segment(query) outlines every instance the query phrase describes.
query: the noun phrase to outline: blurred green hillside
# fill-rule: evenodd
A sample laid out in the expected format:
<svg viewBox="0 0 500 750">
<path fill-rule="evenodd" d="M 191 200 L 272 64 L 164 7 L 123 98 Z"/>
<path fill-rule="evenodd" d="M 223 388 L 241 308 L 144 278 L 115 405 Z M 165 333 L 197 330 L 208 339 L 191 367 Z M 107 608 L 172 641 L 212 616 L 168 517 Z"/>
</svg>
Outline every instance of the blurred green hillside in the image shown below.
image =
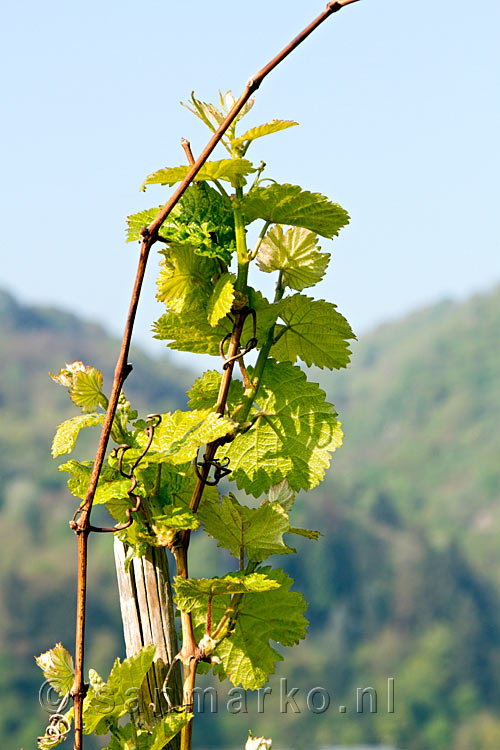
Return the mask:
<svg viewBox="0 0 500 750">
<path fill-rule="evenodd" d="M 500 745 L 500 477 L 498 426 L 500 419 L 500 289 L 462 303 L 444 302 L 377 330 L 356 344 L 351 370 L 340 374 L 311 373 L 328 392 L 344 423 L 346 439 L 323 486 L 298 499 L 298 513 L 305 524 L 326 534 L 318 543 L 304 542 L 302 559 L 290 556 L 285 563 L 310 602 L 308 639 L 278 669 L 262 714 L 256 713 L 256 700 L 248 699 L 248 712 L 234 716 L 225 711 L 224 692 L 219 690 L 219 716 L 200 715 L 195 743 L 204 747 L 241 747 L 249 727 L 274 738 L 276 745 L 294 748 L 334 745 L 391 745 L 401 750 L 496 750 Z M 48 450 L 55 425 L 74 412 L 66 396 L 46 375 L 75 358 L 103 369 L 109 385 L 118 345 L 102 329 L 61 311 L 26 307 L 0 292 L 0 659 L 0 733 L 3 747 L 32 749 L 46 719 L 36 700 L 41 679 L 32 657 L 60 640 L 73 650 L 75 543 L 67 524 L 74 506 Z M 105 672 L 122 645 L 110 539 L 94 538 L 91 546 L 88 663 Z M 184 390 L 195 377 L 167 360 L 154 361 L 138 350 L 130 356 L 135 368 L 126 385 L 126 394 L 144 410 L 164 411 L 184 405 Z M 193 574 L 205 574 L 208 567 L 222 563 L 211 543 L 195 541 Z M 296 697 L 301 714 L 280 713 L 279 679 L 300 690 Z M 332 703 L 323 714 L 306 710 L 307 691 L 319 685 L 327 689 Z M 377 714 L 356 712 L 356 690 L 370 686 L 378 692 Z M 387 713 L 387 680 L 394 678 L 394 713 Z M 91 440 L 81 450 L 92 450 Z"/>
</svg>

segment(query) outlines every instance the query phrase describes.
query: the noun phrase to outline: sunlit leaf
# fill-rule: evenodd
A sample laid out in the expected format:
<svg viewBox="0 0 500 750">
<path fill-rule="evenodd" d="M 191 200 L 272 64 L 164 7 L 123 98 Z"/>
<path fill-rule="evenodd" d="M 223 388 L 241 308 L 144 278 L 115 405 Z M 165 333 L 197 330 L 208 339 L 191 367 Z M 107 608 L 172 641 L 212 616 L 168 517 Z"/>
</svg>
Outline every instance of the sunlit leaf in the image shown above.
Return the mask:
<svg viewBox="0 0 500 750">
<path fill-rule="evenodd" d="M 206 604 L 209 598 L 230 594 L 263 592 L 278 588 L 280 584 L 270 576 L 260 572 L 246 574 L 242 572 L 234 572 L 221 577 L 207 578 L 184 578 L 178 575 L 174 579 L 174 585 L 177 607 L 184 612 L 189 612 L 201 604 Z"/>
<path fill-rule="evenodd" d="M 226 159 L 210 162 L 205 162 L 195 177 L 195 181 L 219 180 L 228 181 L 234 186 L 242 186 L 246 184 L 245 176 L 257 171 L 247 159 L 234 159 Z M 145 190 L 147 185 L 154 184 L 168 185 L 171 186 L 183 180 L 187 175 L 191 168 L 190 164 L 177 167 L 160 169 L 147 177 L 143 184 L 142 189 Z"/>
<path fill-rule="evenodd" d="M 215 262 L 211 259 L 195 255 L 192 247 L 179 245 L 170 245 L 168 249 L 162 252 L 164 259 L 161 264 L 160 272 L 157 281 L 157 299 L 162 302 L 174 312 L 181 312 L 186 308 L 193 309 L 207 304 L 212 290 L 211 278 L 215 270 Z"/>
<path fill-rule="evenodd" d="M 339 313 L 334 305 L 322 300 L 315 300 L 303 295 L 297 294 L 285 299 L 280 310 L 280 317 L 285 325 L 277 324 L 275 331 L 275 343 L 272 349 L 273 356 L 280 361 L 288 361 L 294 363 L 299 358 L 309 366 L 314 365 L 320 368 L 337 369 L 346 367 L 350 360 L 349 340 L 355 337 L 346 319 Z"/>
<path fill-rule="evenodd" d="M 232 147 L 237 147 L 242 145 L 248 141 L 252 141 L 258 138 L 298 125 L 298 123 L 294 121 L 278 120 L 273 120 L 270 122 L 250 129 L 240 136 L 232 140 L 231 143 Z"/>
<path fill-rule="evenodd" d="M 214 288 L 208 303 L 207 311 L 208 321 L 212 327 L 215 327 L 220 320 L 225 317 L 227 313 L 231 310 L 234 298 L 234 284 L 235 278 L 233 274 L 226 273 L 219 278 Z"/>
<path fill-rule="evenodd" d="M 36 657 L 36 663 L 42 670 L 45 678 L 58 693 L 62 697 L 70 691 L 74 681 L 74 670 L 73 659 L 70 653 L 59 643 L 51 649 Z"/>
<path fill-rule="evenodd" d="M 85 414 L 77 416 L 67 420 L 58 426 L 52 445 L 52 455 L 54 458 L 65 453 L 71 452 L 74 446 L 79 433 L 83 428 L 92 427 L 97 425 L 103 423 L 105 414 Z"/>
<path fill-rule="evenodd" d="M 313 286 L 322 279 L 331 256 L 327 253 L 321 253 L 317 243 L 317 234 L 301 227 L 292 227 L 285 232 L 280 224 L 271 228 L 263 239 L 257 258 L 258 265 L 261 271 L 268 273 L 276 271 L 282 272 L 282 283 L 286 286 L 298 290 Z"/>
<path fill-rule="evenodd" d="M 228 549 L 237 559 L 244 548 L 248 556 L 248 560 L 259 562 L 274 554 L 285 554 L 296 551 L 284 544 L 283 535 L 288 532 L 290 527 L 288 515 L 278 503 L 264 503 L 258 508 L 250 508 L 240 504 L 234 497 L 223 497 L 220 503 L 202 502 L 198 512 L 207 533 L 218 541 L 218 546 Z"/>
<path fill-rule="evenodd" d="M 264 574 L 278 583 L 280 587 L 269 591 L 245 595 L 239 609 L 234 632 L 230 637 L 222 641 L 214 653 L 221 659 L 221 665 L 214 665 L 214 671 L 223 681 L 227 676 L 234 685 L 240 685 L 245 689 L 257 689 L 265 684 L 270 674 L 274 673 L 275 663 L 284 659 L 271 645 L 270 640 L 291 647 L 305 637 L 308 622 L 302 613 L 307 609 L 307 605 L 301 593 L 288 591 L 294 581 L 283 571 L 266 568 L 259 568 L 259 574 Z M 207 604 L 201 604 L 191 612 L 195 625 L 195 633 L 199 640 L 205 633 Z M 228 595 L 214 598 L 212 606 L 212 622 L 216 624 L 231 601 Z"/>
<path fill-rule="evenodd" d="M 257 418 L 251 430 L 237 436 L 233 442 L 223 449 L 230 459 L 231 479 L 236 480 L 237 486 L 254 495 L 258 496 L 286 478 L 291 488 L 297 491 L 314 487 L 321 481 L 333 453 L 342 443 L 342 432 L 333 406 L 326 402 L 324 393 L 317 384 L 308 382 L 303 371 L 287 362 L 280 363 L 270 360 L 266 366 L 256 401 L 256 407 L 252 414 Z"/>
<path fill-rule="evenodd" d="M 332 203 L 323 195 L 302 190 L 299 186 L 274 183 L 268 186 L 256 188 L 246 195 L 243 202 L 243 211 L 248 224 L 259 218 L 271 223 L 275 223 L 303 227 L 323 236 L 330 238 L 338 234 L 339 230 L 349 222 L 349 217 L 346 211 L 337 204 Z"/>
</svg>

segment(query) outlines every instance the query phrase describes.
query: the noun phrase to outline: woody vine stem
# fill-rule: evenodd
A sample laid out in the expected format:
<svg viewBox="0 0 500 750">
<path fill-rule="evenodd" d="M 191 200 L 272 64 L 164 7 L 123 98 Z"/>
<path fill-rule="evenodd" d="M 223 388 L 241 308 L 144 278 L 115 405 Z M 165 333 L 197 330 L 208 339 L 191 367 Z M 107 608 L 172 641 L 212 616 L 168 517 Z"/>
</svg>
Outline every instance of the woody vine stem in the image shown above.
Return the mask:
<svg viewBox="0 0 500 750">
<path fill-rule="evenodd" d="M 194 161 L 187 142 L 182 142 L 192 166 L 185 177 L 151 223 L 141 230 L 142 240 L 137 271 L 123 337 L 100 439 L 85 499 L 71 525 L 78 538 L 78 574 L 75 661 L 75 678 L 70 692 L 74 703 L 74 750 L 83 750 L 83 730 L 82 711 L 86 690 L 83 676 L 88 552 L 88 536 L 93 529 L 90 519 L 94 499 L 123 385 L 132 368 L 127 360 L 136 313 L 147 263 L 151 248 L 158 240 L 160 228 L 252 95 L 259 87 L 266 76 L 331 15 L 357 0 L 339 0 L 328 4 L 326 9 L 261 70 L 249 80 L 242 95 L 237 99 L 198 158 Z M 267 340 L 261 343 L 261 349 L 250 383 L 243 364 L 238 357 L 241 352 L 241 339 L 244 323 L 251 311 L 243 305 L 234 315 L 234 321 L 216 405 L 216 413 L 224 415 L 234 367 L 237 361 L 241 365 L 243 380 L 246 387 L 244 401 L 240 404 L 237 416 L 240 425 L 246 421 L 258 390 L 264 365 L 273 343 L 274 327 L 268 333 Z M 189 711 L 192 707 L 192 696 L 199 660 L 207 655 L 196 641 L 190 612 L 181 612 L 183 643 L 180 655 L 184 670 L 184 690 L 183 703 Z M 247 251 L 244 221 L 237 207 L 243 191 L 237 187 L 233 203 L 238 271 L 234 290 L 244 295 L 247 283 L 248 265 L 252 257 Z M 210 465 L 223 438 L 209 443 L 206 448 L 205 461 L 201 464 L 189 507 L 192 512 L 196 513 L 209 476 Z M 190 540 L 189 528 L 180 534 L 172 550 L 176 561 L 178 575 L 188 578 L 187 553 Z M 232 627 L 231 618 L 229 613 L 219 623 L 211 637 L 215 643 Z M 181 750 L 191 750 L 192 721 L 182 729 Z M 275 302 L 284 294 L 280 275 Z M 230 603 L 236 607 L 241 594 L 235 593 Z"/>
</svg>

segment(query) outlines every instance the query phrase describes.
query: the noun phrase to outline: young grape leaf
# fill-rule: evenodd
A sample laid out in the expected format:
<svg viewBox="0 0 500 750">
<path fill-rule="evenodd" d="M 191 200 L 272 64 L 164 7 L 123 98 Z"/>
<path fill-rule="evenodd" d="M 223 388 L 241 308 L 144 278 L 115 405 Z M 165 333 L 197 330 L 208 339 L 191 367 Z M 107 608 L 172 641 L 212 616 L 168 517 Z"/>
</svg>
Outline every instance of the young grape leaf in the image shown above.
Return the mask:
<svg viewBox="0 0 500 750">
<path fill-rule="evenodd" d="M 328 238 L 338 234 L 339 230 L 349 222 L 349 217 L 346 211 L 337 204 L 332 203 L 323 195 L 302 190 L 299 186 L 287 184 L 272 184 L 265 187 L 259 187 L 251 191 L 244 197 L 242 205 L 247 225 L 260 218 L 268 222 L 303 227 Z"/>
<path fill-rule="evenodd" d="M 107 682 L 91 683 L 83 705 L 84 733 L 89 734 L 97 730 L 97 733 L 105 733 L 107 729 L 106 725 L 101 723 L 103 719 L 116 721 L 126 713 L 134 709 L 137 703 L 138 693 L 143 681 L 153 661 L 156 648 L 155 644 L 150 644 L 133 656 L 126 659 L 121 663 L 118 657 L 115 661 Z"/>
<path fill-rule="evenodd" d="M 339 369 L 348 366 L 351 352 L 347 341 L 355 337 L 347 321 L 336 309 L 335 305 L 322 300 L 314 300 L 304 295 L 296 294 L 283 300 L 279 315 L 285 325 L 277 325 L 275 329 L 275 342 L 272 349 L 273 356 L 279 361 L 288 361 L 295 363 L 298 357 L 309 366 L 314 365 L 320 368 Z"/>
<path fill-rule="evenodd" d="M 162 207 L 161 205 L 150 209 L 146 209 L 127 217 L 126 241 L 129 242 L 140 241 L 142 238 L 141 233 L 141 229 L 148 226 L 155 219 Z M 165 223 L 159 228 L 158 233 L 160 237 L 166 238 L 164 233 L 168 224 L 168 217 Z M 172 215 L 171 211 L 170 218 Z"/>
<path fill-rule="evenodd" d="M 95 414 L 83 414 L 69 419 L 59 425 L 53 440 L 51 452 L 54 458 L 65 453 L 71 452 L 81 429 L 94 426 L 103 423 L 105 414 L 93 413 Z"/>
<path fill-rule="evenodd" d="M 240 572 L 231 572 L 222 577 L 206 578 L 184 578 L 180 576 L 174 576 L 174 587 L 177 606 L 181 611 L 188 612 L 201 605 L 206 606 L 208 598 L 243 593 L 243 594 L 264 592 L 274 589 L 279 588 L 280 584 L 274 579 L 264 573 L 258 572 L 247 574 Z"/>
<path fill-rule="evenodd" d="M 251 494 L 258 496 L 286 478 L 291 488 L 295 490 L 312 488 L 320 482 L 330 462 L 332 452 L 342 444 L 342 432 L 333 406 L 326 402 L 324 393 L 317 384 L 308 382 L 302 370 L 288 362 L 278 363 L 271 359 L 266 366 L 252 415 L 257 418 L 254 426 L 245 433 L 238 435 L 232 443 L 224 447 L 225 454 L 230 458 L 231 478 L 236 481 L 238 486 Z"/>
<path fill-rule="evenodd" d="M 191 312 L 183 312 L 181 316 L 173 313 L 163 314 L 153 325 L 153 335 L 156 339 L 170 341 L 167 345 L 171 349 L 219 356 L 219 345 L 221 340 L 230 332 L 229 321 L 221 320 L 217 326 L 213 327 L 197 313 Z"/>
<path fill-rule="evenodd" d="M 211 326 L 215 327 L 222 318 L 224 318 L 231 309 L 234 298 L 234 284 L 235 278 L 233 274 L 225 273 L 218 280 L 214 288 L 208 303 L 207 311 L 208 321 Z"/>
<path fill-rule="evenodd" d="M 153 463 L 161 463 L 165 461 L 174 464 L 184 464 L 195 458 L 199 447 L 223 437 L 233 430 L 235 425 L 231 420 L 208 410 L 195 410 L 187 412 L 178 411 L 163 415 L 160 425 L 156 428 L 151 447 L 141 463 L 143 467 Z M 141 432 L 137 437 L 137 442 L 140 448 L 128 451 L 124 458 L 128 462 L 136 460 L 142 449 L 146 446 L 148 438 Z"/>
<path fill-rule="evenodd" d="M 179 712 L 175 711 L 170 713 L 157 724 L 154 728 L 148 744 L 144 745 L 147 750 L 163 750 L 167 745 L 193 718 L 193 714 L 185 711 Z"/>
<path fill-rule="evenodd" d="M 191 310 L 200 306 L 204 307 L 208 302 L 213 287 L 211 280 L 216 268 L 216 263 L 211 259 L 195 255 L 192 247 L 172 244 L 167 250 L 162 251 L 164 258 L 162 262 L 157 282 L 158 291 L 156 296 L 159 301 L 165 303 L 167 307 L 174 312 L 180 313 L 187 308 Z"/>
<path fill-rule="evenodd" d="M 159 230 L 159 234 L 166 242 L 193 246 L 195 254 L 211 257 L 218 257 L 226 264 L 230 263 L 232 253 L 236 247 L 234 228 L 234 217 L 230 202 L 216 190 L 206 183 L 199 183 L 189 187 Z M 141 240 L 141 228 L 150 224 L 156 216 L 159 209 L 153 208 L 128 217 L 128 241 Z"/>
<path fill-rule="evenodd" d="M 214 328 L 197 313 L 185 311 L 180 315 L 168 313 L 160 317 L 153 325 L 154 337 L 160 340 L 170 340 L 168 347 L 176 350 L 220 356 L 220 341 L 232 331 L 232 323 L 227 317 L 220 320 Z M 279 313 L 281 302 L 271 304 L 263 295 L 252 288 L 247 288 L 248 306 L 256 311 L 257 327 L 257 349 L 265 342 L 269 329 L 274 325 Z M 252 316 L 248 315 L 244 325 L 241 339 L 244 344 L 253 337 L 253 325 Z"/>
<path fill-rule="evenodd" d="M 145 502 L 151 516 L 151 528 L 153 535 L 146 527 L 138 529 L 137 536 L 138 542 L 144 541 L 153 546 L 169 546 L 179 529 L 197 529 L 200 523 L 199 518 L 188 509 L 197 480 L 192 464 L 187 467 L 163 464 L 159 466 L 152 465 L 144 469 L 137 469 L 138 483 L 146 488 L 146 498 Z M 219 499 L 216 487 L 206 487 L 204 497 L 209 502 L 215 502 Z M 115 518 L 114 509 L 108 504 L 108 509 Z"/>
<path fill-rule="evenodd" d="M 94 412 L 98 405 L 107 408 L 107 399 L 102 392 L 103 377 L 101 372 L 92 366 L 85 366 L 81 361 L 76 361 L 67 365 L 56 375 L 49 373 L 53 380 L 67 388 L 72 401 L 85 412 Z"/>
<path fill-rule="evenodd" d="M 193 714 L 177 710 L 167 714 L 164 718 L 160 719 L 152 731 L 144 730 L 129 723 L 124 726 L 120 726 L 119 730 L 120 734 L 111 738 L 110 744 L 103 750 L 163 750 L 167 745 L 189 722 L 193 718 Z"/>
<path fill-rule="evenodd" d="M 181 104 L 198 117 L 214 132 L 220 125 L 224 119 L 225 114 L 217 109 L 213 104 L 204 102 L 196 98 L 193 91 L 191 94 L 190 103 L 194 106 L 190 106 L 182 101 Z"/>
<path fill-rule="evenodd" d="M 171 464 L 162 464 L 160 482 L 158 488 L 157 473 L 158 466 L 152 466 L 142 470 L 138 469 L 137 474 L 140 480 L 145 482 L 147 486 L 154 486 L 154 491 L 163 510 L 172 505 L 188 510 L 193 492 L 198 480 L 197 476 L 191 463 L 185 465 L 175 466 Z M 204 493 L 204 498 L 209 498 L 211 502 L 218 500 L 218 492 L 215 486 L 206 486 Z M 145 474 L 154 474 L 154 480 L 144 479 Z"/>
<path fill-rule="evenodd" d="M 101 372 L 92 367 L 86 372 L 75 372 L 73 385 L 69 392 L 73 402 L 85 412 L 94 412 L 97 406 L 107 408 L 107 399 L 102 392 L 102 387 L 103 377 Z"/>
<path fill-rule="evenodd" d="M 154 479 L 147 476 L 154 474 L 156 478 L 158 467 L 151 466 L 146 469 L 137 471 L 138 482 L 134 492 L 142 498 L 148 509 L 150 517 L 150 529 L 142 525 L 138 516 L 134 516 L 138 528 L 134 529 L 135 537 L 139 542 L 143 541 L 153 546 L 168 546 L 172 541 L 176 531 L 180 529 L 197 529 L 201 522 L 188 508 L 189 502 L 194 486 L 194 478 L 185 474 L 162 471 L 159 486 Z M 105 504 L 109 512 L 119 523 L 127 522 L 126 510 L 135 502 L 128 494 L 132 480 L 122 477 L 116 469 L 105 465 L 102 470 L 94 499 L 94 504 Z M 68 482 L 69 491 L 76 497 L 85 498 L 92 469 L 93 462 L 79 462 L 72 460 L 60 466 L 59 470 L 68 472 L 73 476 Z M 213 492 L 209 496 L 214 499 Z M 215 493 L 215 499 L 219 496 Z"/>
<path fill-rule="evenodd" d="M 173 542 L 176 532 L 182 529 L 196 530 L 200 524 L 198 517 L 190 511 L 182 507 L 169 506 L 165 514 L 152 516 L 150 523 L 152 534 L 147 531 L 138 531 L 138 537 L 152 546 L 167 547 Z"/>
<path fill-rule="evenodd" d="M 213 409 L 217 401 L 222 377 L 221 372 L 214 370 L 209 370 L 201 377 L 197 379 L 187 394 L 189 399 L 188 404 L 188 409 Z M 229 388 L 227 403 L 231 411 L 240 401 L 243 395 L 243 384 L 238 380 L 232 379 Z"/>
<path fill-rule="evenodd" d="M 229 200 L 205 182 L 201 182 L 191 186 L 186 191 L 180 201 L 167 219 L 168 227 L 164 233 L 169 241 L 193 245 L 197 254 L 220 259 L 226 264 L 230 263 L 232 253 L 236 248 L 233 211 Z"/>
<path fill-rule="evenodd" d="M 245 159 L 235 159 L 234 158 L 210 162 L 206 162 L 201 168 L 195 178 L 196 182 L 210 180 L 224 180 L 230 182 L 234 187 L 243 186 L 246 184 L 245 176 L 256 171 L 250 162 Z M 161 169 L 147 177 L 141 188 L 144 191 L 149 184 L 158 184 L 171 186 L 183 180 L 191 169 L 190 165 L 168 168 Z"/>
<path fill-rule="evenodd" d="M 231 140 L 231 145 L 233 148 L 243 146 L 245 143 L 270 134 L 298 125 L 298 123 L 294 121 L 279 120 L 275 119 L 268 123 L 250 129 L 237 138 Z"/>
<path fill-rule="evenodd" d="M 107 466 L 103 466 L 101 472 L 94 499 L 94 503 L 99 504 L 105 504 L 112 500 L 128 499 L 125 507 L 129 507 L 130 501 L 127 491 L 130 488 L 131 480 L 121 476 L 117 469 Z M 74 460 L 70 460 L 58 467 L 58 471 L 65 471 L 72 475 L 68 482 L 68 488 L 72 495 L 83 500 L 86 496 L 89 482 L 93 467 L 93 461 L 87 461 L 81 462 Z M 139 486 L 136 491 L 141 495 L 141 489 Z"/>
<path fill-rule="evenodd" d="M 241 685 L 245 689 L 257 689 L 265 684 L 269 675 L 274 673 L 275 662 L 282 661 L 283 657 L 272 648 L 269 641 L 274 641 L 286 646 L 292 646 L 305 637 L 308 622 L 302 613 L 307 609 L 307 605 L 301 593 L 288 591 L 294 581 L 283 571 L 265 567 L 258 570 L 278 583 L 280 587 L 273 590 L 256 594 L 247 594 L 240 605 L 234 633 L 220 643 L 215 652 L 221 659 L 221 665 L 214 665 L 214 672 L 222 680 L 228 677 L 235 686 Z M 195 633 L 198 640 L 204 635 L 206 627 L 206 604 L 197 607 L 191 612 L 195 625 Z M 212 622 L 216 624 L 222 616 L 230 601 L 230 596 L 221 596 L 214 599 L 212 607 Z"/>
<path fill-rule="evenodd" d="M 36 663 L 42 670 L 45 678 L 58 693 L 62 697 L 66 695 L 73 685 L 75 673 L 74 670 L 73 659 L 69 652 L 59 643 L 51 649 L 41 654 L 36 659 Z"/>
<path fill-rule="evenodd" d="M 301 227 L 292 227 L 285 233 L 281 225 L 276 225 L 269 230 L 264 238 L 257 257 L 258 265 L 261 271 L 268 273 L 281 270 L 283 284 L 293 289 L 300 291 L 305 288 L 313 286 L 320 281 L 323 277 L 330 258 L 329 253 L 321 253 L 317 243 L 317 234 Z"/>
<path fill-rule="evenodd" d="M 229 111 L 236 101 L 231 91 L 227 91 L 224 96 L 220 90 L 219 93 L 222 108 L 221 112 L 215 105 L 196 99 L 193 91 L 190 100 L 191 106 L 181 101 L 181 104 L 198 117 L 214 132 L 220 125 Z M 242 108 L 236 117 L 228 132 L 232 131 L 236 123 L 250 111 L 254 103 L 254 99 L 252 96 Z"/>
<path fill-rule="evenodd" d="M 282 535 L 290 530 L 288 515 L 278 503 L 264 503 L 258 508 L 250 508 L 238 503 L 234 497 L 223 497 L 220 504 L 203 501 L 199 507 L 198 514 L 207 533 L 217 540 L 219 546 L 230 550 L 235 557 L 239 559 L 241 550 L 246 550 L 249 561 L 261 562 L 272 554 L 288 554 L 296 551 L 284 543 Z"/>
</svg>

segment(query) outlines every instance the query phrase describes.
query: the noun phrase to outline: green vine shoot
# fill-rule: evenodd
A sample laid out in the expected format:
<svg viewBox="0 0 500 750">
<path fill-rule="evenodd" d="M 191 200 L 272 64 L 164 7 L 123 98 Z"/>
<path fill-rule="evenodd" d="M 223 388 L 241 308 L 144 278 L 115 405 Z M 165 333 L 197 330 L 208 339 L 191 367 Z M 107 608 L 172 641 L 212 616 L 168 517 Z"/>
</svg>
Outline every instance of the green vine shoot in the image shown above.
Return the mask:
<svg viewBox="0 0 500 750">
<path fill-rule="evenodd" d="M 48 750 L 66 739 L 74 723 L 76 750 L 82 747 L 82 734 L 109 735 L 107 750 L 161 750 L 168 744 L 186 750 L 192 748 L 193 694 L 198 673 L 212 671 L 220 679 L 253 691 L 264 686 L 282 657 L 272 645 L 294 646 L 307 636 L 306 600 L 292 588 L 294 580 L 276 564 L 277 556 L 295 554 L 294 540 L 298 535 L 316 541 L 320 532 L 294 526 L 293 511 L 296 494 L 319 485 L 343 437 L 338 415 L 317 383 L 310 380 L 300 365 L 334 370 L 348 366 L 352 328 L 332 302 L 312 297 L 310 291 L 326 274 L 331 255 L 319 244 L 336 237 L 349 221 L 347 211 L 321 194 L 272 180 L 263 162 L 251 161 L 260 139 L 296 126 L 293 120 L 276 120 L 256 126 L 250 122 L 254 100 L 248 95 L 235 100 L 228 91 L 213 105 L 192 96 L 185 106 L 205 124 L 226 151 L 218 160 L 194 159 L 187 141 L 182 142 L 189 164 L 163 168 L 146 177 L 142 190 L 178 186 L 176 202 L 128 216 L 127 241 L 142 243 L 141 260 L 144 266 L 153 241 L 159 245 L 160 266 L 156 296 L 166 309 L 153 326 L 153 336 L 174 350 L 214 356 L 214 367 L 198 377 L 188 392 L 187 410 L 140 416 L 121 389 L 130 369 L 126 361 L 129 341 L 124 340 L 111 393 L 107 392 L 101 372 L 88 363 L 67 363 L 52 379 L 65 388 L 80 413 L 58 426 L 52 445 L 53 458 L 71 455 L 80 431 L 101 426 L 103 433 L 96 461 L 67 459 L 58 468 L 69 475 L 68 489 L 79 502 L 71 525 L 77 534 L 81 559 L 76 659 L 59 643 L 36 660 L 62 702 L 37 746 Z M 157 575 L 160 562 L 168 572 L 167 550 L 175 570 L 172 587 L 181 625 L 166 625 L 168 643 L 182 646 L 159 659 L 156 638 L 136 649 L 131 644 L 126 595 L 120 590 L 128 658 L 117 660 L 106 680 L 91 669 L 82 683 L 87 537 L 91 531 L 113 534 L 123 580 L 147 560 Z M 234 560 L 225 576 L 200 578 L 189 577 L 189 542 L 193 533 L 205 533 Z M 89 522 L 92 504 L 104 505 L 116 525 L 100 529 Z M 172 603 L 167 579 L 157 607 L 164 623 Z M 160 688 L 161 710 L 148 710 L 152 681 Z M 133 324 L 142 278 L 136 284 L 129 322 Z M 270 274 L 274 281 L 274 294 L 269 300 L 262 291 Z M 347 3 L 330 3 L 322 19 Z M 108 435 L 115 446 L 106 452 Z"/>
</svg>

